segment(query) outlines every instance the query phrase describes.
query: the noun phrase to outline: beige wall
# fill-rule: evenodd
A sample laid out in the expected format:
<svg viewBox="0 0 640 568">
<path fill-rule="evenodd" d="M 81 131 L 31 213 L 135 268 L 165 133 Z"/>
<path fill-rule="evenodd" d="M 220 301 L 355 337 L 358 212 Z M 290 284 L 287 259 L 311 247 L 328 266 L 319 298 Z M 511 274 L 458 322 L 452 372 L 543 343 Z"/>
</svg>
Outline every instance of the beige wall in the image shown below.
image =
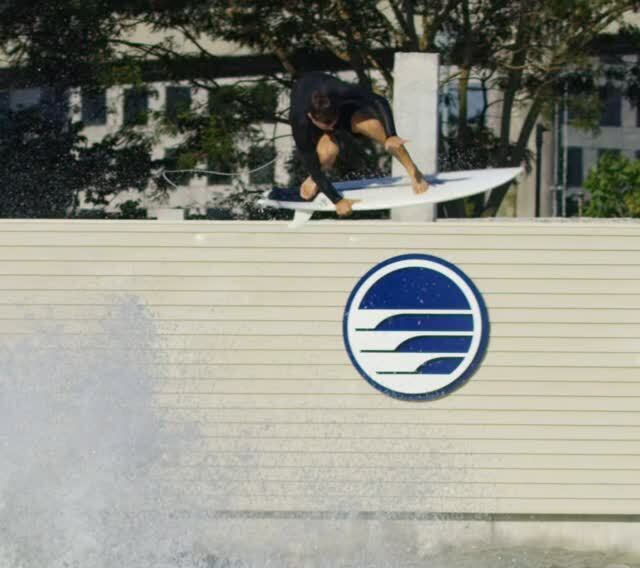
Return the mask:
<svg viewBox="0 0 640 568">
<path fill-rule="evenodd" d="M 403 513 L 636 514 L 640 506 L 640 303 L 639 278 L 640 224 L 628 222 L 444 222 L 417 224 L 326 222 L 293 232 L 280 223 L 32 221 L 5 220 L 0 223 L 0 325 L 4 337 L 29 333 L 51 318 L 78 340 L 108 318 L 116 295 L 132 294 L 146 304 L 158 328 L 158 370 L 164 377 L 155 402 L 171 421 L 197 421 L 205 437 L 200 447 L 162 472 L 197 496 L 202 508 L 238 511 L 393 511 Z M 409 402 L 392 399 L 369 387 L 351 365 L 342 343 L 341 325 L 344 305 L 358 278 L 379 261 L 410 251 L 436 255 L 457 265 L 477 284 L 487 303 L 492 330 L 488 353 L 480 370 L 464 388 L 437 402 Z"/>
</svg>

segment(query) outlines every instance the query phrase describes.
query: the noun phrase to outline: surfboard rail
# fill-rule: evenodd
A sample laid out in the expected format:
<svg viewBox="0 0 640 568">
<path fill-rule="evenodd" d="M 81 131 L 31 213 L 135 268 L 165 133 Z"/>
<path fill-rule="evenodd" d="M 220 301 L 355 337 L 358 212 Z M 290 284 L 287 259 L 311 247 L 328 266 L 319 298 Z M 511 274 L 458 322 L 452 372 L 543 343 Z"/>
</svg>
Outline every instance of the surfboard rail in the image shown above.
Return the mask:
<svg viewBox="0 0 640 568">
<path fill-rule="evenodd" d="M 379 210 L 439 203 L 458 199 L 485 192 L 514 180 L 524 170 L 520 167 L 513 168 L 493 168 L 477 170 L 465 170 L 446 172 L 425 176 L 430 187 L 426 193 L 414 194 L 409 177 L 389 177 L 335 182 L 334 187 L 346 198 L 356 200 L 353 206 L 353 211 Z M 300 226 L 310 220 L 314 212 L 319 211 L 331 212 L 335 210 L 335 205 L 323 194 L 319 194 L 312 200 L 308 201 L 299 196 L 299 188 L 285 188 L 275 187 L 264 192 L 259 202 L 260 206 L 294 210 L 293 226 Z"/>
</svg>

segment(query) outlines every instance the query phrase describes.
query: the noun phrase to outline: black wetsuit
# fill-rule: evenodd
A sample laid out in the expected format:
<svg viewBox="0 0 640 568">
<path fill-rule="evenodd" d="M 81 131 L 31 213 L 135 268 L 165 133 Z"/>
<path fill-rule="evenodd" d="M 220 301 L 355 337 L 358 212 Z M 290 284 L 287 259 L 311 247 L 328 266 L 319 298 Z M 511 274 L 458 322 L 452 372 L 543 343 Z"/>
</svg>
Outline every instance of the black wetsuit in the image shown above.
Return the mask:
<svg viewBox="0 0 640 568">
<path fill-rule="evenodd" d="M 386 99 L 359 86 L 343 82 L 332 76 L 323 73 L 313 72 L 303 76 L 294 84 L 291 94 L 290 122 L 294 139 L 303 161 L 309 173 L 321 192 L 325 194 L 334 204 L 342 198 L 322 170 L 316 149 L 319 139 L 325 132 L 315 126 L 308 116 L 311 106 L 312 93 L 317 90 L 328 96 L 339 113 L 338 120 L 334 130 L 343 130 L 351 133 L 351 118 L 356 111 L 364 109 L 380 120 L 388 137 L 396 135 L 395 126 L 390 106 Z"/>
</svg>

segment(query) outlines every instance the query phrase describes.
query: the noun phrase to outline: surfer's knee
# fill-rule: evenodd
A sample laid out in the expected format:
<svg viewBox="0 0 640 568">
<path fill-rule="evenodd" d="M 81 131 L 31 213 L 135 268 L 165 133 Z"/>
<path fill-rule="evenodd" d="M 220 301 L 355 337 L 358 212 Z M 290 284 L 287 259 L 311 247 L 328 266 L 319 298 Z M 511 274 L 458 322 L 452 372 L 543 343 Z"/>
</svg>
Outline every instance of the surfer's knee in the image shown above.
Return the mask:
<svg viewBox="0 0 640 568">
<path fill-rule="evenodd" d="M 300 185 L 300 195 L 303 199 L 308 200 L 312 199 L 316 195 L 318 191 L 318 186 L 310 176 Z"/>
<path fill-rule="evenodd" d="M 324 134 L 320 139 L 317 145 L 317 153 L 322 168 L 325 169 L 331 168 L 337 159 L 339 152 L 339 146 L 330 135 Z"/>
</svg>

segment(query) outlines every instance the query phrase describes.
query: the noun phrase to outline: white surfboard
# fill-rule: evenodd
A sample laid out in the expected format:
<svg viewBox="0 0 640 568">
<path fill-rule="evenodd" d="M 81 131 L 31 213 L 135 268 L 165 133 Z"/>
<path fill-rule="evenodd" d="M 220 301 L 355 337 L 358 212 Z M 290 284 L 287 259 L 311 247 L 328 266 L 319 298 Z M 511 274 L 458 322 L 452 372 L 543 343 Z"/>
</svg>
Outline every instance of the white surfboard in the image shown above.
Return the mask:
<svg viewBox="0 0 640 568">
<path fill-rule="evenodd" d="M 354 211 L 392 209 L 403 207 L 444 202 L 469 196 L 488 191 L 512 180 L 522 172 L 522 167 L 447 172 L 425 177 L 429 184 L 429 190 L 423 194 L 414 194 L 409 177 L 388 177 L 339 182 L 333 184 L 337 191 L 341 193 L 345 198 L 359 200 L 352 207 Z M 335 212 L 335 205 L 323 194 L 319 194 L 311 201 L 303 200 L 299 194 L 299 188 L 275 188 L 266 191 L 258 203 L 262 206 L 289 209 L 294 211 L 294 218 L 290 226 L 295 227 L 305 224 L 316 211 Z"/>
</svg>

